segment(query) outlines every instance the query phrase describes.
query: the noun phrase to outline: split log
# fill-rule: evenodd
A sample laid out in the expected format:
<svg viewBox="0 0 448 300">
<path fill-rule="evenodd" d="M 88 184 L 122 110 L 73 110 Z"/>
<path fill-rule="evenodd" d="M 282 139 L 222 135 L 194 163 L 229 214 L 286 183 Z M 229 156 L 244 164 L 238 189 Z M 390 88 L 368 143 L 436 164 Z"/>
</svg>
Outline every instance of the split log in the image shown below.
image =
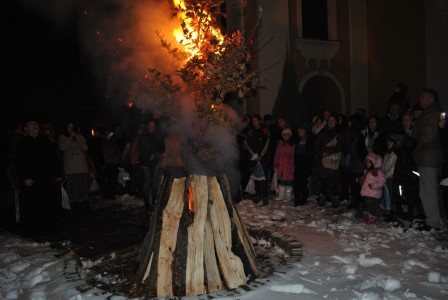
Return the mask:
<svg viewBox="0 0 448 300">
<path fill-rule="evenodd" d="M 227 193 L 227 199 L 230 199 L 230 201 L 226 201 L 232 206 L 232 220 L 236 227 L 237 232 L 239 241 L 242 245 L 244 249 L 244 255 L 250 265 L 244 264 L 251 269 L 249 271 L 253 276 L 257 277 L 261 274 L 258 269 L 257 264 L 255 259 L 256 255 L 254 247 L 250 239 L 250 236 L 246 228 L 241 220 L 241 218 L 231 199 L 230 184 L 226 175 L 223 179 L 226 187 Z"/>
<path fill-rule="evenodd" d="M 207 285 L 207 290 L 209 293 L 222 290 L 224 289 L 224 285 L 221 279 L 218 267 L 214 243 L 212 226 L 209 213 L 207 215 L 204 234 L 205 232 L 204 249 L 204 256 L 205 270 Z"/>
<path fill-rule="evenodd" d="M 188 240 L 187 261 L 186 272 L 187 276 L 186 281 L 186 296 L 194 296 L 205 293 L 204 274 L 204 233 L 205 221 L 207 213 L 208 196 L 207 177 L 200 175 L 193 175 L 192 185 L 193 195 L 193 207 L 195 215 L 193 223 L 188 227 Z"/>
<path fill-rule="evenodd" d="M 246 283 L 246 278 L 243 264 L 240 258 L 233 254 L 231 250 L 232 246 L 231 227 L 230 217 L 229 217 L 227 208 L 219 185 L 215 177 L 211 177 L 209 181 L 210 191 L 210 197 L 212 202 L 209 206 L 208 211 L 211 220 L 215 245 L 221 272 L 224 278 L 224 281 L 228 287 L 232 289 L 237 287 Z"/>
<path fill-rule="evenodd" d="M 154 211 L 151 216 L 150 221 L 149 228 L 144 240 L 140 249 L 139 255 L 136 262 L 136 266 L 134 276 L 134 283 L 141 283 L 148 277 L 149 271 L 151 267 L 153 258 L 153 254 L 156 243 L 156 233 L 158 232 L 159 224 L 159 212 L 158 205 L 163 197 L 166 193 L 165 189 L 169 188 L 168 186 L 168 182 L 170 178 L 167 176 L 162 176 L 161 186 L 156 201 L 156 207 Z"/>
<path fill-rule="evenodd" d="M 173 179 L 169 176 L 163 177 L 155 205 L 155 209 L 151 216 L 148 232 L 141 247 L 134 276 L 134 283 L 145 283 L 152 296 L 162 297 L 183 296 L 195 296 L 210 292 L 214 292 L 228 288 L 233 289 L 246 284 L 248 275 L 258 276 L 259 272 L 255 262 L 255 252 L 247 232 L 233 203 L 227 178 L 210 177 L 199 175 L 193 175 L 188 177 Z M 192 204 L 191 210 L 188 203 Z"/>
<path fill-rule="evenodd" d="M 185 186 L 185 178 L 174 179 L 173 185 L 168 202 L 163 212 L 161 233 L 160 240 L 160 247 L 157 271 L 157 295 L 160 297 L 167 297 L 173 295 L 172 274 L 173 253 L 175 252 L 180 218 L 184 207 L 183 202 Z"/>
</svg>

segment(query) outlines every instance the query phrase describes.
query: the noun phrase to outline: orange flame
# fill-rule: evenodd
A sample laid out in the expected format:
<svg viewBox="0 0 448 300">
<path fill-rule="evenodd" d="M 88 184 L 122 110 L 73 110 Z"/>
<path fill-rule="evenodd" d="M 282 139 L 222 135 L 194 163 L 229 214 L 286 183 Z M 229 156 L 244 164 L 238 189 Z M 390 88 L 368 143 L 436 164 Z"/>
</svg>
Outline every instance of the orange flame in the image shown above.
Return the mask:
<svg viewBox="0 0 448 300">
<path fill-rule="evenodd" d="M 206 17 L 201 20 L 200 25 L 194 26 L 193 19 L 188 17 L 186 13 L 186 7 L 183 0 L 172 0 L 174 4 L 179 10 L 178 17 L 183 23 L 188 33 L 184 32 L 184 28 L 181 25 L 173 30 L 173 35 L 179 44 L 183 45 L 184 50 L 189 56 L 187 60 L 195 56 L 202 58 L 201 48 L 205 45 L 207 39 L 211 39 L 211 37 L 206 35 L 210 33 L 216 40 L 218 44 L 222 44 L 224 39 L 224 38 L 219 29 L 209 25 L 212 20 L 210 15 L 207 11 L 203 11 L 203 13 Z"/>
<path fill-rule="evenodd" d="M 194 206 L 193 208 L 194 203 L 194 199 L 193 192 L 191 184 L 188 189 L 188 204 L 189 210 L 190 212 L 194 212 Z"/>
<path fill-rule="evenodd" d="M 95 131 L 92 127 L 91 132 L 91 136 L 94 137 L 95 135 Z"/>
</svg>

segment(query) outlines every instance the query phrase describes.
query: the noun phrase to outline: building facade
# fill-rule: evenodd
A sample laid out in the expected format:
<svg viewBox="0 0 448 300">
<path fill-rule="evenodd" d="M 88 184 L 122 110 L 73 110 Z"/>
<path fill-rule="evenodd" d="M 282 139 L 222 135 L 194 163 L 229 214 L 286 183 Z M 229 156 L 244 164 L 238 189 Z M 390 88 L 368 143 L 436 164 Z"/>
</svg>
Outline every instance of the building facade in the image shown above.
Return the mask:
<svg viewBox="0 0 448 300">
<path fill-rule="evenodd" d="M 228 31 L 242 30 L 248 38 L 253 38 L 255 42 L 253 68 L 259 70 L 261 87 L 253 97 L 236 109 L 240 112 L 270 114 L 282 79 L 282 69 L 286 53 L 290 53 L 294 61 L 300 92 L 310 109 L 317 112 L 327 109 L 348 114 L 352 113 L 359 108 L 367 109 L 368 114 L 385 115 L 387 103 L 397 83 L 405 84 L 409 87 L 408 98 L 411 105 L 417 101 L 420 93 L 425 87 L 431 87 L 439 92 L 442 105 L 448 110 L 448 1 L 444 0 L 290 0 L 246 0 L 244 7 L 241 0 L 227 0 Z"/>
</svg>

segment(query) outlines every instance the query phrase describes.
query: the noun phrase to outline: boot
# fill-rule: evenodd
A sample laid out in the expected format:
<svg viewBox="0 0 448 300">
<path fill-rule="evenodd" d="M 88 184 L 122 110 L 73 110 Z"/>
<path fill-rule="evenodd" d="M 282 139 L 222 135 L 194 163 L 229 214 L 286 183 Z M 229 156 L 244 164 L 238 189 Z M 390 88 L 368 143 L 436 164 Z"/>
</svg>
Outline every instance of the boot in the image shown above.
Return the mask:
<svg viewBox="0 0 448 300">
<path fill-rule="evenodd" d="M 359 204 L 358 202 L 358 206 L 357 211 L 355 215 L 355 218 L 363 218 L 364 214 L 365 204 L 364 202 L 360 202 Z"/>
<path fill-rule="evenodd" d="M 320 194 L 318 200 L 318 206 L 325 206 L 326 202 L 326 196 L 324 194 Z"/>
<path fill-rule="evenodd" d="M 335 208 L 339 207 L 340 203 L 340 197 L 338 196 L 333 196 L 332 199 L 332 207 Z"/>
<path fill-rule="evenodd" d="M 268 195 L 266 194 L 262 196 L 262 201 L 263 205 L 267 205 L 269 204 Z"/>
<path fill-rule="evenodd" d="M 91 211 L 91 207 L 89 201 L 84 201 L 82 202 L 84 210 L 85 211 Z"/>
<path fill-rule="evenodd" d="M 285 189 L 284 196 L 285 194 L 284 199 L 285 197 L 284 202 L 288 202 L 292 200 L 292 194 L 293 190 L 292 187 L 288 186 L 286 186 Z"/>
<path fill-rule="evenodd" d="M 282 185 L 278 185 L 280 186 L 278 187 L 279 191 L 278 196 L 274 199 L 277 200 L 284 200 L 285 198 L 285 192 L 286 186 Z"/>
</svg>

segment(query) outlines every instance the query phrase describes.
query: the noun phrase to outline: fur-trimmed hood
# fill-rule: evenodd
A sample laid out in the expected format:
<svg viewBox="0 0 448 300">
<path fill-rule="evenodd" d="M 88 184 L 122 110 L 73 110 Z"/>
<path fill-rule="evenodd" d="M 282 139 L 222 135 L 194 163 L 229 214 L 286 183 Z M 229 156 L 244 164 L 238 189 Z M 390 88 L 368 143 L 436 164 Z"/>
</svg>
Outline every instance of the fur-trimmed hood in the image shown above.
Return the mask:
<svg viewBox="0 0 448 300">
<path fill-rule="evenodd" d="M 366 160 L 371 161 L 374 168 L 380 168 L 382 166 L 383 162 L 382 157 L 374 153 L 369 153 L 366 158 Z"/>
</svg>

